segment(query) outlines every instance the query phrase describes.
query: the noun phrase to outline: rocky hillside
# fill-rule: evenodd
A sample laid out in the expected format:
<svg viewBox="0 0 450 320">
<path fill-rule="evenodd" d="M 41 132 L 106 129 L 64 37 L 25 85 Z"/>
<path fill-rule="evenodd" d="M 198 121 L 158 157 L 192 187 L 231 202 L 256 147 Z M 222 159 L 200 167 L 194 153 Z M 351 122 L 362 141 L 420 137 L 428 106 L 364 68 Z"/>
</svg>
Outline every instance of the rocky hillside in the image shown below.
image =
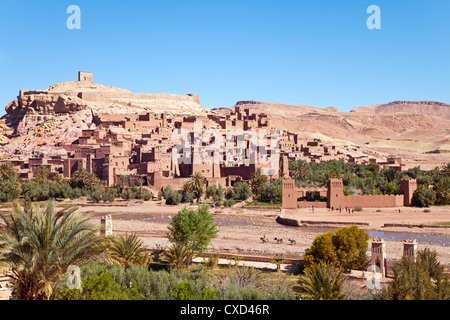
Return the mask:
<svg viewBox="0 0 450 320">
<path fill-rule="evenodd" d="M 200 105 L 199 97 L 194 94 L 181 95 L 162 93 L 133 93 L 125 89 L 97 84 L 91 81 L 68 81 L 52 85 L 48 89 L 31 91 L 21 90 L 16 100 L 12 101 L 5 107 L 6 113 L 0 120 L 0 159 L 15 157 L 37 155 L 41 153 L 50 154 L 56 154 L 66 152 L 57 145 L 69 144 L 81 134 L 81 130 L 96 127 L 92 122 L 93 114 L 130 114 L 150 112 L 159 113 L 163 112 L 169 115 L 204 115 L 212 113 L 212 111 Z"/>
<path fill-rule="evenodd" d="M 355 108 L 350 112 L 343 112 L 331 107 L 327 108 L 321 108 L 310 106 L 254 101 L 239 101 L 236 105 L 250 108 L 257 112 L 266 113 L 272 116 L 272 125 L 294 132 L 304 133 L 335 145 L 346 144 L 354 144 L 363 146 L 366 150 L 386 154 L 397 154 L 413 162 L 412 164 L 430 167 L 446 162 L 450 162 L 450 105 L 438 102 L 421 101 L 415 102 L 400 101 L 372 106 Z M 215 111 L 226 113 L 223 109 Z"/>
</svg>

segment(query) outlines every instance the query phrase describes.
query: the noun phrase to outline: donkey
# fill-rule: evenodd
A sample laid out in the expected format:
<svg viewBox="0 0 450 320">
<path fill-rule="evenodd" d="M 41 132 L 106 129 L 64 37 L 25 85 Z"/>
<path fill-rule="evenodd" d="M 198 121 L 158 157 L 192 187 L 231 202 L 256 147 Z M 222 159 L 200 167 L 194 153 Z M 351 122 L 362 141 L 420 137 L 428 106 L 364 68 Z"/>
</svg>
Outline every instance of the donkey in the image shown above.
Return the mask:
<svg viewBox="0 0 450 320">
<path fill-rule="evenodd" d="M 296 244 L 296 240 L 294 239 L 289 239 L 289 241 L 291 245 L 295 245 Z"/>
<path fill-rule="evenodd" d="M 274 238 L 274 239 L 277 243 L 278 244 L 283 243 L 283 239 L 282 238 L 278 239 L 279 238 Z"/>
</svg>

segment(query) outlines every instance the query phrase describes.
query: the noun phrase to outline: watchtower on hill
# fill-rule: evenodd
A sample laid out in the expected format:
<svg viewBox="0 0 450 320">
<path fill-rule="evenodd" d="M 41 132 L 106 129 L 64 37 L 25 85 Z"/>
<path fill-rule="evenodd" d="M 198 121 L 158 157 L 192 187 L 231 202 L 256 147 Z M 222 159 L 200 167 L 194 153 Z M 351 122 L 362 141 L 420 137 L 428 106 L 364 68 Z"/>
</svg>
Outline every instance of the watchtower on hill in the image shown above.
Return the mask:
<svg viewBox="0 0 450 320">
<path fill-rule="evenodd" d="M 78 74 L 78 81 L 84 81 L 93 82 L 93 74 L 94 73 L 90 72 L 79 71 Z"/>
</svg>

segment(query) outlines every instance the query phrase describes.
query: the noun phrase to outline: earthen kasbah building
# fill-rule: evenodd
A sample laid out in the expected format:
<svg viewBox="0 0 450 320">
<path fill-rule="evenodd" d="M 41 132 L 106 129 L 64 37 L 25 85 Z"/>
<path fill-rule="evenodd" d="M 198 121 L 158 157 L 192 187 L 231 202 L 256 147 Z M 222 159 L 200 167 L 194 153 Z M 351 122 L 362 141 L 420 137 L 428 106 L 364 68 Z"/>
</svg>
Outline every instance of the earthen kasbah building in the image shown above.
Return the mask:
<svg viewBox="0 0 450 320">
<path fill-rule="evenodd" d="M 392 156 L 381 162 L 364 154 L 357 146 L 346 146 L 338 148 L 332 145 L 326 145 L 320 140 L 273 127 L 269 115 L 247 108 L 238 105 L 224 113 L 214 113 L 202 115 L 178 115 L 162 112 L 150 112 L 125 114 L 91 113 L 92 128 L 82 130 L 80 136 L 71 143 L 62 146 L 65 154 L 48 156 L 42 155 L 19 160 L 6 160 L 13 163 L 23 178 L 32 178 L 37 175 L 41 166 L 46 166 L 52 175 L 60 175 L 65 178 L 70 178 L 77 170 L 84 169 L 105 181 L 107 186 L 119 185 L 132 186 L 144 180 L 144 185 L 156 192 L 168 186 L 176 189 L 181 187 L 194 173 L 199 172 L 207 179 L 207 185 L 233 186 L 236 181 L 249 181 L 253 173 L 259 168 L 273 178 L 289 177 L 288 160 L 322 161 L 333 160 L 343 160 L 360 164 L 377 163 L 383 168 L 391 167 L 401 171 L 404 166 L 400 158 Z M 321 195 L 328 196 L 328 206 L 392 206 L 407 205 L 414 188 L 411 184 L 401 183 L 404 194 L 395 196 L 343 196 L 342 182 L 332 180 L 330 187 L 317 190 Z M 297 208 L 300 202 L 296 201 L 308 190 L 296 189 L 292 180 L 286 180 L 283 184 L 283 208 Z M 112 97 L 96 97 L 94 93 L 75 93 L 75 98 L 67 97 L 81 104 L 85 101 Z M 78 82 L 94 84 L 92 72 L 78 72 Z M 18 100 L 13 107 L 17 107 L 20 103 L 34 96 L 40 92 L 21 92 Z M 178 98 L 200 103 L 197 95 L 189 94 Z M 58 97 L 49 97 L 49 101 L 56 101 L 55 106 L 60 106 Z M 195 140 L 200 128 L 200 139 Z"/>
<path fill-rule="evenodd" d="M 285 179 L 282 184 L 282 207 L 285 209 L 293 209 L 316 206 L 316 208 L 325 206 L 332 209 L 341 211 L 347 209 L 353 209 L 357 207 L 365 208 L 397 207 L 410 206 L 412 197 L 414 192 L 417 188 L 416 180 L 410 179 L 402 179 L 400 185 L 400 195 L 395 195 L 391 194 L 385 195 L 344 195 L 343 179 L 330 179 L 328 188 L 296 188 L 295 183 L 293 179 Z M 315 202 L 297 201 L 301 198 L 304 198 L 308 192 L 314 192 L 318 193 L 322 196 L 327 197 L 327 202 Z"/>
</svg>

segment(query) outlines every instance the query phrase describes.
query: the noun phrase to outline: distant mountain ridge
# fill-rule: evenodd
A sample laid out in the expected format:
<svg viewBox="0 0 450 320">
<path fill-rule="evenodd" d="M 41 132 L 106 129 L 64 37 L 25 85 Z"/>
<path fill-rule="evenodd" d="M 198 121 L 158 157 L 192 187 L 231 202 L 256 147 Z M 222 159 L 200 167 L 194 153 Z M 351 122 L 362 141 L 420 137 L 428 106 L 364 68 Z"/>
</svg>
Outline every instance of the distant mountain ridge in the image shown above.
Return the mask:
<svg viewBox="0 0 450 320">
<path fill-rule="evenodd" d="M 443 118 L 450 119 L 450 104 L 434 101 L 394 101 L 389 103 L 383 104 L 364 107 L 356 107 L 349 112 L 379 113 L 398 113 L 419 114 L 430 115 Z"/>
</svg>

